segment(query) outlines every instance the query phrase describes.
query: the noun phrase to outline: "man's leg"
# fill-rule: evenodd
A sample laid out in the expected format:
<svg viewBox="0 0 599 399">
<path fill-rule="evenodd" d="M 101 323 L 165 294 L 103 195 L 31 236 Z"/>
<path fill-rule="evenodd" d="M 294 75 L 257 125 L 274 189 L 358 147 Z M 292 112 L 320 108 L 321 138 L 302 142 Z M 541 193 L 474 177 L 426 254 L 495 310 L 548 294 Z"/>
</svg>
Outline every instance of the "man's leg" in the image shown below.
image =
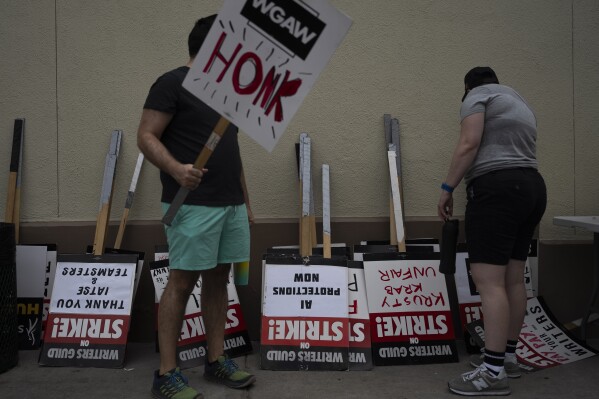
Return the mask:
<svg viewBox="0 0 599 399">
<path fill-rule="evenodd" d="M 162 375 L 177 367 L 176 356 L 176 345 L 181 333 L 181 329 L 185 308 L 190 295 L 199 277 L 199 271 L 188 271 L 187 270 L 170 270 L 169 279 L 161 298 L 158 313 L 158 334 L 160 353 L 160 366 L 159 373 Z"/>
<path fill-rule="evenodd" d="M 204 377 L 209 380 L 223 384 L 229 387 L 238 389 L 247 387 L 254 383 L 256 379 L 252 374 L 239 369 L 238 365 L 224 354 L 224 334 L 228 304 L 227 285 L 231 264 L 219 264 L 216 268 L 202 272 L 202 309 L 206 333 L 208 351 L 207 356 L 207 362 L 204 368 Z"/>
<path fill-rule="evenodd" d="M 202 313 L 206 331 L 207 346 L 208 350 L 207 357 L 209 362 L 213 362 L 224 353 L 224 335 L 226 320 L 226 314 L 228 307 L 228 295 L 227 288 L 228 278 L 230 271 L 231 264 L 220 264 L 212 269 L 202 271 L 202 282 L 201 299 Z"/>
</svg>

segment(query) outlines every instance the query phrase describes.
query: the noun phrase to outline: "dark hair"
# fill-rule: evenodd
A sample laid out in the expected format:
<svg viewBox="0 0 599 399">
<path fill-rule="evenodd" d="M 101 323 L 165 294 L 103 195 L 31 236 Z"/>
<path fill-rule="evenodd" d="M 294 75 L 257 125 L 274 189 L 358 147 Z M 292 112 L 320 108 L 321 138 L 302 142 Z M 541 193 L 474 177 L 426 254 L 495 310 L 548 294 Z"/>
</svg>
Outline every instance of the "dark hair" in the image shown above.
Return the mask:
<svg viewBox="0 0 599 399">
<path fill-rule="evenodd" d="M 188 45 L 189 55 L 191 58 L 195 57 L 198 53 L 212 25 L 215 20 L 217 15 L 215 14 L 197 20 L 192 30 L 189 35 L 188 40 Z"/>
<path fill-rule="evenodd" d="M 464 100 L 468 92 L 473 89 L 479 86 L 486 84 L 492 83 L 499 84 L 497 76 L 493 69 L 489 67 L 476 67 L 467 72 L 464 78 L 465 88 L 465 92 L 462 101 Z"/>
</svg>

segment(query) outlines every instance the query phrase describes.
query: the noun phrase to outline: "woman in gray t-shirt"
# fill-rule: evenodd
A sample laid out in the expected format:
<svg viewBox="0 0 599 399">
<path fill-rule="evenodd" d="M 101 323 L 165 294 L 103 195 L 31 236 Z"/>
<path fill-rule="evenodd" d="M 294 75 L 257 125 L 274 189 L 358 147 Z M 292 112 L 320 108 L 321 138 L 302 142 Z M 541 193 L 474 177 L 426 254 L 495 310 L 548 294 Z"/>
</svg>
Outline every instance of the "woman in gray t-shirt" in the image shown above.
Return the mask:
<svg viewBox="0 0 599 399">
<path fill-rule="evenodd" d="M 449 388 L 454 393 L 465 395 L 508 395 L 510 391 L 507 379 L 521 376 L 515 353 L 525 313 L 527 297 L 524 282 L 524 269 L 533 234 L 544 213 L 546 205 L 546 186 L 537 170 L 536 151 L 536 118 L 530 106 L 514 89 L 500 84 L 494 71 L 487 67 L 475 67 L 465 75 L 465 92 L 461 109 L 461 132 L 438 203 L 438 215 L 444 221 L 453 215 L 453 189 L 464 179 L 467 186 L 467 202 L 465 220 L 465 229 L 471 274 L 481 298 L 485 330 L 484 356 L 472 359 L 471 363 L 476 369 L 450 381 Z"/>
</svg>

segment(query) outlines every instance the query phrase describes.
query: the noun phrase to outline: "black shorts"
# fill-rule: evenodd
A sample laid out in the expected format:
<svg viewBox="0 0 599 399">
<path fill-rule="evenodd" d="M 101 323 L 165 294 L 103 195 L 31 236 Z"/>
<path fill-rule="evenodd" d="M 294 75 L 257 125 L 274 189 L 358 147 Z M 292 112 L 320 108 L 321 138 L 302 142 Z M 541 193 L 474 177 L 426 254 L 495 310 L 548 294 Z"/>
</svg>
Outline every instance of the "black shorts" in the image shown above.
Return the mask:
<svg viewBox="0 0 599 399">
<path fill-rule="evenodd" d="M 536 169 L 526 168 L 516 168 L 490 172 L 473 180 L 467 187 L 467 201 L 465 220 L 465 230 L 469 256 L 469 262 L 474 263 L 485 263 L 499 265 L 506 265 L 510 259 L 526 260 L 533 234 L 545 211 L 547 199 L 546 188 L 543 178 Z"/>
</svg>

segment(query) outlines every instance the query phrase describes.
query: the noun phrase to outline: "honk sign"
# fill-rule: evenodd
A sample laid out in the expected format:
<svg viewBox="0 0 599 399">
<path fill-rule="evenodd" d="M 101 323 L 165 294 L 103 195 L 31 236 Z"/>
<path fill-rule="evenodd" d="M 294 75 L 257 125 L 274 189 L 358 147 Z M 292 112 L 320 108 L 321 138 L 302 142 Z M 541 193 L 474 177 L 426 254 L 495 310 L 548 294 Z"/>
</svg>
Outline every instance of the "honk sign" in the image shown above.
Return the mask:
<svg viewBox="0 0 599 399">
<path fill-rule="evenodd" d="M 300 2 L 285 0 L 226 0 L 183 83 L 185 88 L 251 137 L 268 151 L 272 150 L 314 83 L 351 26 L 351 20 L 323 0 L 308 0 Z"/>
</svg>

